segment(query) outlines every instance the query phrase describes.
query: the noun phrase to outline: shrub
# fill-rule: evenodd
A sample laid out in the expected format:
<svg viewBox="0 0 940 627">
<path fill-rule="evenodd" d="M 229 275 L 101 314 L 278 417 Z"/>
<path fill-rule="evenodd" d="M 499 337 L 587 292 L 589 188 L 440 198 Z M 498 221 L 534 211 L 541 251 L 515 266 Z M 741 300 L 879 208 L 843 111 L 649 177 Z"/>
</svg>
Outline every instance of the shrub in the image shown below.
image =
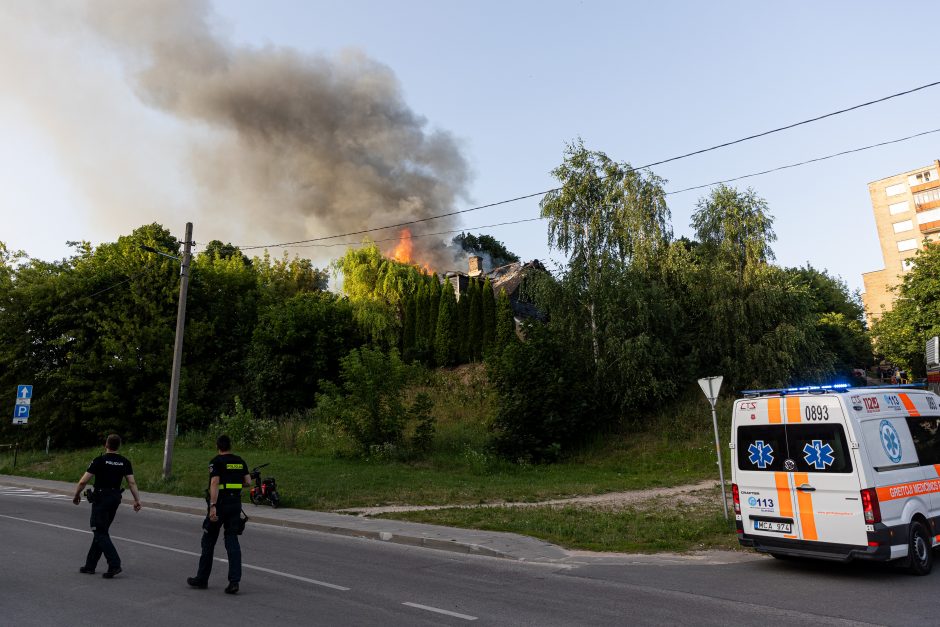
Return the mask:
<svg viewBox="0 0 940 627">
<path fill-rule="evenodd" d="M 326 381 L 320 382 L 324 392 L 318 395 L 317 415 L 322 419 L 335 421 L 358 445 L 362 454 L 381 457 L 388 457 L 403 448 L 407 424 L 416 424 L 411 444 L 416 451 L 426 451 L 430 446 L 434 430 L 430 399 L 424 394 L 418 394 L 410 405 L 405 402 L 405 387 L 417 377 L 420 369 L 403 363 L 397 351 L 393 349 L 387 354 L 379 350 L 365 347 L 352 350 L 340 363 L 340 386 Z"/>
<path fill-rule="evenodd" d="M 504 458 L 515 461 L 553 462 L 583 442 L 600 423 L 591 369 L 582 355 L 570 350 L 542 325 L 533 325 L 526 329 L 527 341 L 508 343 L 501 353 L 492 357 L 488 363 L 488 371 L 498 396 L 498 405 L 492 424 L 495 448 Z"/>
<path fill-rule="evenodd" d="M 234 410 L 232 414 L 222 413 L 213 426 L 213 430 L 220 434 L 227 434 L 232 440 L 235 445 L 242 447 L 259 447 L 275 433 L 276 425 L 274 421 L 255 418 L 253 412 L 244 406 L 237 395 L 234 400 Z"/>
</svg>

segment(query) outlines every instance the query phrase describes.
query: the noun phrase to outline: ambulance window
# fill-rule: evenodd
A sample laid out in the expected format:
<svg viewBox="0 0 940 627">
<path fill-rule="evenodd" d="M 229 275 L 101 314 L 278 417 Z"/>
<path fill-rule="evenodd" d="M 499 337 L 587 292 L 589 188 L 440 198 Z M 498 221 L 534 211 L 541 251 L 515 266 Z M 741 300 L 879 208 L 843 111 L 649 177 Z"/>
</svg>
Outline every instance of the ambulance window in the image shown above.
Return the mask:
<svg viewBox="0 0 940 627">
<path fill-rule="evenodd" d="M 796 466 L 795 470 L 799 472 L 844 473 L 851 472 L 852 468 L 850 450 L 847 444 L 842 426 L 837 424 L 788 424 L 787 429 L 788 447 Z"/>
<path fill-rule="evenodd" d="M 785 429 L 783 425 L 757 425 L 753 426 L 739 426 L 737 432 L 737 445 L 738 468 L 742 470 L 765 471 L 781 471 L 785 468 L 783 464 L 786 457 L 786 442 Z"/>
<path fill-rule="evenodd" d="M 940 417 L 909 417 L 907 420 L 918 456 L 920 465 L 927 465 L 940 464 Z"/>
</svg>

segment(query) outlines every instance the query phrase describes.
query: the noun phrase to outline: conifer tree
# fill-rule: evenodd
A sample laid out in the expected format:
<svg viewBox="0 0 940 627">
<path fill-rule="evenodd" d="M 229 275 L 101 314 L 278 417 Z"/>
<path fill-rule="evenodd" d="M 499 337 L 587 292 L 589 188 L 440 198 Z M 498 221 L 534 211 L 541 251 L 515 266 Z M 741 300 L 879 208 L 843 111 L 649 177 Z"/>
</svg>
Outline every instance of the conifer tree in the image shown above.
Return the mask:
<svg viewBox="0 0 940 627">
<path fill-rule="evenodd" d="M 428 297 L 429 287 L 423 283 L 418 286 L 415 301 L 415 359 L 425 362 L 427 361 L 427 347 L 429 306 Z"/>
<path fill-rule="evenodd" d="M 483 286 L 481 296 L 482 324 L 482 346 L 483 354 L 487 355 L 493 348 L 495 336 L 496 318 L 495 314 L 496 304 L 492 285 L 489 279 L 486 279 Z"/>
<path fill-rule="evenodd" d="M 496 350 L 501 352 L 502 350 L 516 340 L 514 316 L 508 295 L 505 290 L 500 290 L 496 303 L 496 335 L 495 340 L 496 346 Z"/>
<path fill-rule="evenodd" d="M 403 303 L 402 338 L 402 355 L 405 361 L 408 362 L 414 360 L 416 332 L 416 300 L 414 296 L 405 296 Z"/>
<path fill-rule="evenodd" d="M 435 336 L 435 360 L 438 366 L 451 366 L 456 362 L 458 347 L 456 335 L 457 309 L 457 303 L 453 286 L 450 282 L 445 280 L 442 286 Z"/>
<path fill-rule="evenodd" d="M 469 294 L 470 298 L 469 327 L 469 354 L 471 361 L 479 361 L 482 355 L 483 331 L 482 290 L 480 283 L 476 280 L 472 280 Z"/>
<path fill-rule="evenodd" d="M 457 303 L 457 327 L 456 334 L 458 350 L 457 359 L 459 363 L 468 363 L 470 360 L 470 352 L 469 347 L 470 337 L 469 328 L 470 306 L 470 287 L 468 282 L 467 290 L 460 297 Z"/>
<path fill-rule="evenodd" d="M 439 310 L 442 286 L 436 273 L 432 275 L 428 286 L 429 290 L 428 294 L 429 310 L 427 325 L 427 339 L 428 347 L 429 365 L 433 365 L 435 358 L 435 350 L 437 323 L 439 315 Z"/>
</svg>

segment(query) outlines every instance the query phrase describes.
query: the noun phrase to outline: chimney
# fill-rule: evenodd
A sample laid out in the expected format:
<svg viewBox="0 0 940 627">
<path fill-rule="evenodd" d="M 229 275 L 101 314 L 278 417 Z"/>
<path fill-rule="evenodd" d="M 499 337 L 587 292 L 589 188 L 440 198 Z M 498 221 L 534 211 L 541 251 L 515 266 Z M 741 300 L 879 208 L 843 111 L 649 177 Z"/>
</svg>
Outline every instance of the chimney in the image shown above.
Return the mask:
<svg viewBox="0 0 940 627">
<path fill-rule="evenodd" d="M 471 277 L 477 277 L 483 275 L 483 269 L 482 265 L 483 259 L 479 256 L 469 256 L 469 270 L 468 275 Z"/>
</svg>

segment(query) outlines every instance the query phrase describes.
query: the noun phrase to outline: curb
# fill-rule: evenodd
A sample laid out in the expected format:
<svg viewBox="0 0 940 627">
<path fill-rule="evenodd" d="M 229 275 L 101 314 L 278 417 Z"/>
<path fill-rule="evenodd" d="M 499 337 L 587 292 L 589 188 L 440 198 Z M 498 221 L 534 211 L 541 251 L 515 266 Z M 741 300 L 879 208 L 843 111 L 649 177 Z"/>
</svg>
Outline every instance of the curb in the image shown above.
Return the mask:
<svg viewBox="0 0 940 627">
<path fill-rule="evenodd" d="M 451 552 L 509 559 L 517 561 L 535 561 L 475 543 L 451 539 L 435 538 L 417 534 L 405 534 L 389 531 L 364 529 L 348 526 L 287 519 L 256 514 L 249 516 L 249 520 L 257 524 L 319 532 L 350 537 L 362 538 L 384 542 Z M 61 484 L 65 482 L 0 475 L 0 486 L 40 490 L 73 497 L 74 491 L 55 484 Z M 141 502 L 146 508 L 205 516 L 205 507 L 184 505 L 161 502 L 160 497 L 164 495 L 158 493 L 140 492 Z M 374 520 L 339 514 L 334 515 L 346 517 L 360 525 Z M 310 510 L 296 510 L 284 509 L 279 511 L 305 513 Z M 190 498 L 196 501 L 195 497 L 177 497 L 172 498 Z M 311 512 L 319 515 L 323 512 Z"/>
</svg>

